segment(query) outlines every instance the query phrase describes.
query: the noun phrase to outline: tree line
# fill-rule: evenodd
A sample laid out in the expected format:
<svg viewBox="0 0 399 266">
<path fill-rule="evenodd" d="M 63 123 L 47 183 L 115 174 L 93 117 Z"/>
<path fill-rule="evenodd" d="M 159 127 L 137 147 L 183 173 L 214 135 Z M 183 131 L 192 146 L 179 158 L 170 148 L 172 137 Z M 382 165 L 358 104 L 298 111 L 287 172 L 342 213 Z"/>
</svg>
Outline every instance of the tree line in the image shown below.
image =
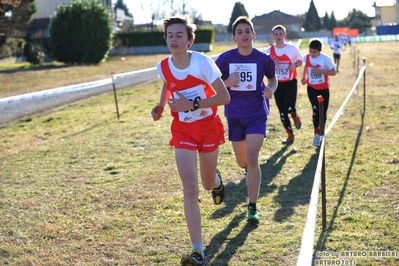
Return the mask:
<svg viewBox="0 0 399 266">
<path fill-rule="evenodd" d="M 73 60 L 88 63 L 99 62 L 106 54 L 109 45 L 102 45 L 100 51 L 95 51 L 101 54 L 93 55 L 93 49 L 88 49 L 90 42 L 87 37 L 98 30 L 88 29 L 88 25 L 92 25 L 95 28 L 101 28 L 101 34 L 93 35 L 94 45 L 99 43 L 110 43 L 110 33 L 108 37 L 107 32 L 112 30 L 113 23 L 110 10 L 105 7 L 100 10 L 94 7 L 98 7 L 93 0 L 83 0 L 81 1 L 74 1 L 69 4 L 62 4 L 63 9 L 59 9 L 56 15 L 52 17 L 51 38 L 53 56 L 60 55 L 61 62 L 73 58 Z M 28 49 L 24 49 L 27 43 L 31 41 L 29 33 L 29 23 L 36 11 L 35 0 L 0 0 L 0 59 L 5 57 L 18 55 L 22 53 L 26 55 L 30 52 L 37 56 L 40 54 L 40 48 L 36 45 L 31 45 Z M 333 11 L 329 16 L 326 11 L 324 17 L 320 17 L 314 4 L 313 0 L 311 0 L 308 11 L 304 14 L 300 15 L 303 19 L 303 30 L 308 31 L 331 30 L 335 27 L 345 27 L 357 29 L 362 33 L 371 26 L 370 18 L 361 11 L 353 9 L 344 20 L 336 21 Z M 197 25 L 202 25 L 202 15 L 195 10 L 188 8 L 188 0 L 158 0 L 158 6 L 151 5 L 150 15 L 151 19 L 150 24 L 150 30 L 154 30 L 156 23 L 165 15 L 161 10 L 161 6 L 167 5 L 170 10 L 170 15 L 181 14 L 189 14 Z M 250 16 L 241 2 L 236 2 L 233 8 L 229 21 L 226 21 L 227 27 L 227 32 L 231 32 L 231 25 L 238 16 Z M 113 6 L 114 12 L 117 9 L 122 9 L 126 15 L 135 18 L 123 0 L 117 0 Z M 85 14 L 85 21 L 80 20 L 82 16 L 77 15 L 73 15 L 75 11 L 82 12 L 86 9 L 79 9 L 79 5 L 87 5 L 93 14 Z M 57 51 L 60 47 L 64 47 L 67 51 L 72 50 L 65 45 L 71 45 L 79 48 L 84 51 L 74 51 L 74 56 L 69 56 L 65 57 L 66 51 Z M 73 13 L 63 17 L 62 23 L 55 23 L 60 15 L 60 11 Z M 133 24 L 121 29 L 123 31 L 132 31 L 136 30 L 133 19 Z M 76 40 L 86 39 L 86 43 L 82 44 L 76 45 Z M 106 39 L 104 42 L 100 41 L 97 36 L 103 36 L 103 32 Z M 57 41 L 56 38 L 63 38 L 62 41 Z M 68 25 L 74 25 L 69 30 Z M 141 12 L 139 9 L 133 12 Z M 85 36 L 85 38 L 79 38 L 79 36 Z M 86 53 L 92 54 L 88 57 Z M 55 25 L 62 25 L 57 28 Z M 92 57 L 96 59 L 87 59 Z"/>
<path fill-rule="evenodd" d="M 305 14 L 299 15 L 303 20 L 303 24 L 302 26 L 305 31 L 331 30 L 336 27 L 346 27 L 359 30 L 359 32 L 364 32 L 372 26 L 370 21 L 372 19 L 359 10 L 354 9 L 350 12 L 349 12 L 347 17 L 338 21 L 336 20 L 333 10 L 330 15 L 326 11 L 324 17 L 320 17 L 313 0 L 310 0 L 309 9 Z M 191 9 L 187 9 L 187 0 L 161 0 L 162 5 L 168 6 L 170 10 L 169 15 L 182 14 L 188 14 L 194 21 L 197 25 L 202 25 L 202 15 L 195 10 Z M 229 21 L 226 21 L 227 28 L 227 32 L 231 33 L 231 27 L 233 23 L 238 16 L 250 16 L 241 2 L 236 2 L 233 8 Z M 151 5 L 151 10 L 149 10 L 151 17 L 150 25 L 154 25 L 156 21 L 161 19 L 165 14 L 157 8 Z M 123 2 L 123 0 L 118 0 L 115 5 L 115 7 L 125 10 L 125 14 L 129 14 L 132 16 L 127 6 Z M 129 29 L 123 29 L 126 30 L 134 30 L 134 25 Z"/>
<path fill-rule="evenodd" d="M 372 25 L 369 17 L 364 13 L 359 10 L 354 9 L 350 12 L 349 12 L 347 17 L 342 20 L 338 21 L 336 19 L 333 10 L 330 15 L 330 17 L 326 11 L 325 16 L 320 19 L 319 15 L 315 6 L 313 0 L 311 0 L 308 11 L 304 16 L 304 22 L 303 27 L 305 31 L 318 31 L 323 29 L 327 30 L 331 30 L 337 27 L 347 27 L 353 29 L 358 29 L 360 33 L 365 32 L 368 27 L 369 29 Z"/>
</svg>

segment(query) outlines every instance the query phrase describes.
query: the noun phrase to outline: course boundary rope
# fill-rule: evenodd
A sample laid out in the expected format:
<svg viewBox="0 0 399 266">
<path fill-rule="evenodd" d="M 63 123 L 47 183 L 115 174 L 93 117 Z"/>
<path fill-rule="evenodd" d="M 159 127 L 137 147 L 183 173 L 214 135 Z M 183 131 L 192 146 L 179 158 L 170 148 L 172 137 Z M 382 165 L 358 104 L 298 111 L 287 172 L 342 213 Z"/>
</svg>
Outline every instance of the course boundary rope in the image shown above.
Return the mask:
<svg viewBox="0 0 399 266">
<path fill-rule="evenodd" d="M 338 120 L 341 115 L 343 115 L 346 106 L 352 96 L 365 72 L 366 68 L 365 62 L 364 63 L 353 86 L 348 95 L 336 113 L 325 133 L 323 140 L 320 147 L 318 160 L 313 183 L 305 225 L 303 233 L 301 245 L 299 254 L 296 266 L 303 266 L 312 265 L 313 257 L 314 241 L 316 225 L 316 220 L 318 203 L 318 199 L 320 188 L 321 179 L 323 172 L 323 168 L 325 149 L 325 138 L 331 130 Z"/>
</svg>

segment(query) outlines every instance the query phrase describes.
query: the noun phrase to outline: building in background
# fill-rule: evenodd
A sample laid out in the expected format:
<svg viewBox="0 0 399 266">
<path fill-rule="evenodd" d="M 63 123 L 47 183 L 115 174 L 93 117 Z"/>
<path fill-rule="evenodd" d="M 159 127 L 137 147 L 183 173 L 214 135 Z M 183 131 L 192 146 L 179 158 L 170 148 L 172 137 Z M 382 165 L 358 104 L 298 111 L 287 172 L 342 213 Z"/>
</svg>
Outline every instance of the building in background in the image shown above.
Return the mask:
<svg viewBox="0 0 399 266">
<path fill-rule="evenodd" d="M 263 35 L 267 37 L 267 39 L 270 38 L 272 29 L 274 26 L 279 24 L 284 26 L 287 31 L 287 38 L 292 39 L 297 37 L 297 33 L 301 32 L 303 21 L 302 17 L 293 16 L 282 12 L 278 10 L 276 10 L 269 13 L 258 16 L 256 16 L 252 19 L 257 35 Z"/>
<path fill-rule="evenodd" d="M 376 30 L 376 35 L 399 35 L 399 9 L 398 5 L 397 0 L 385 1 L 381 0 L 373 3 L 373 7 L 375 8 L 375 16 L 371 23 Z"/>
<path fill-rule="evenodd" d="M 35 0 L 36 9 L 37 9 L 36 13 L 34 15 L 34 19 L 45 18 L 51 17 L 54 13 L 55 9 L 61 4 L 67 4 L 72 2 L 72 0 L 50 0 L 52 1 L 46 0 Z M 101 2 L 112 10 L 112 5 L 111 0 L 98 0 L 96 1 Z"/>
<path fill-rule="evenodd" d="M 49 32 L 50 28 L 51 18 L 54 14 L 54 12 L 60 4 L 68 4 L 72 2 L 72 0 L 35 0 L 36 12 L 33 16 L 32 20 L 29 24 L 29 30 L 31 39 L 36 39 L 49 37 Z M 108 6 L 111 12 L 113 11 L 112 4 L 111 0 L 96 0 L 102 3 L 107 6 Z M 113 17 L 114 19 L 114 14 Z"/>
<path fill-rule="evenodd" d="M 387 0 L 383 1 L 379 0 L 381 1 L 374 1 L 373 7 L 375 8 L 375 16 L 373 21 L 372 22 L 373 26 L 390 25 L 395 24 L 399 24 L 399 9 L 398 5 L 397 0 Z"/>
<path fill-rule="evenodd" d="M 114 26 L 114 31 L 118 31 L 122 28 L 127 27 L 129 27 L 133 25 L 134 21 L 133 17 L 128 16 L 125 14 L 125 10 L 118 8 L 117 8 L 115 13 L 114 20 L 115 25 Z"/>
</svg>

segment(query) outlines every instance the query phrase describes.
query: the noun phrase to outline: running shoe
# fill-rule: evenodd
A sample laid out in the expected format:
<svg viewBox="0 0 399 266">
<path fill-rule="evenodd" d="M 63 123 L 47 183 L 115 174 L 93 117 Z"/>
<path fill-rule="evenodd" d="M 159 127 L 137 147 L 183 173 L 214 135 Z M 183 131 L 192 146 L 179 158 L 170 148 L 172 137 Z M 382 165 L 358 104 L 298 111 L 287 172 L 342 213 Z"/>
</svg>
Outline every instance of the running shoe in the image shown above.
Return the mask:
<svg viewBox="0 0 399 266">
<path fill-rule="evenodd" d="M 222 203 L 225 195 L 224 185 L 223 184 L 220 172 L 219 170 L 216 170 L 216 172 L 220 179 L 220 185 L 221 183 L 220 189 L 213 189 L 212 192 L 212 198 L 214 202 L 214 204 L 218 205 Z"/>
<path fill-rule="evenodd" d="M 181 265 L 184 266 L 195 266 L 204 265 L 205 261 L 201 254 L 200 250 L 196 249 L 197 250 L 193 250 L 191 254 L 182 255 L 184 256 L 181 259 Z"/>
<path fill-rule="evenodd" d="M 301 127 L 301 121 L 299 116 L 297 115 L 296 114 L 295 118 L 293 118 L 296 129 L 298 129 L 298 131 Z"/>
<path fill-rule="evenodd" d="M 294 141 L 294 136 L 293 134 L 289 134 L 287 138 L 287 139 L 282 141 L 282 144 L 287 145 L 289 145 L 293 143 Z"/>
<path fill-rule="evenodd" d="M 259 222 L 258 210 L 255 208 L 251 206 L 248 206 L 248 212 L 247 221 L 250 223 L 254 224 L 258 224 Z"/>
<path fill-rule="evenodd" d="M 313 146 L 317 146 L 316 147 L 320 146 L 320 136 L 319 134 L 315 134 L 313 140 Z"/>
</svg>

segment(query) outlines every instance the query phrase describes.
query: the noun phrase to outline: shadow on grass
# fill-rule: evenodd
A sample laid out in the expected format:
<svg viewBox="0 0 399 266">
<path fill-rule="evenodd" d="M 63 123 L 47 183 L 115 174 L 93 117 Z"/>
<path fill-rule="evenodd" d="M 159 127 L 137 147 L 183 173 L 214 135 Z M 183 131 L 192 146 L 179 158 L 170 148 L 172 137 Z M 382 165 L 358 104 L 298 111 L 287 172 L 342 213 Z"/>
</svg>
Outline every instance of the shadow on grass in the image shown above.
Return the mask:
<svg viewBox="0 0 399 266">
<path fill-rule="evenodd" d="M 75 132 L 72 133 L 67 135 L 63 135 L 62 138 L 65 139 L 72 138 L 82 134 L 86 133 L 95 129 L 99 127 L 102 127 L 107 125 L 111 123 L 110 120 L 112 119 L 108 119 L 104 120 L 100 123 L 94 124 L 87 127 L 79 131 Z M 118 121 L 118 123 L 124 123 L 124 121 Z M 46 120 L 45 122 L 47 122 Z"/>
<path fill-rule="evenodd" d="M 233 212 L 235 208 L 241 205 L 244 210 L 241 214 L 235 216 L 231 222 L 223 230 L 213 237 L 211 241 L 204 251 L 207 256 L 207 261 L 213 260 L 226 262 L 230 260 L 241 246 L 242 246 L 250 233 L 257 228 L 257 225 L 247 223 L 237 235 L 228 241 L 222 252 L 215 257 L 215 254 L 220 250 L 232 231 L 239 226 L 240 222 L 246 219 L 247 211 L 247 192 L 246 177 L 245 174 L 239 184 L 229 183 L 225 185 L 226 195 L 226 205 L 222 208 L 217 210 L 212 214 L 212 218 L 215 219 L 222 217 Z M 261 168 L 262 176 L 260 193 L 259 197 L 263 197 L 272 192 L 278 187 L 275 185 L 270 185 L 271 181 L 275 178 L 282 168 L 288 157 L 297 151 L 293 150 L 284 155 L 289 146 L 285 146 L 277 152 L 265 163 L 260 166 Z"/>
<path fill-rule="evenodd" d="M 318 152 L 317 152 L 311 156 L 307 164 L 303 167 L 302 173 L 292 178 L 287 185 L 283 185 L 279 187 L 278 193 L 275 197 L 274 200 L 279 203 L 281 207 L 275 212 L 274 216 L 274 220 L 278 222 L 282 222 L 286 220 L 294 214 L 294 207 L 299 205 L 308 204 L 313 184 L 315 169 L 316 171 L 318 156 Z"/>
<path fill-rule="evenodd" d="M 325 250 L 325 245 L 330 232 L 333 230 L 335 220 L 337 216 L 345 194 L 349 179 L 351 175 L 352 170 L 355 160 L 356 156 L 363 130 L 364 124 L 365 107 L 363 110 L 361 113 L 361 123 L 357 137 L 355 142 L 351 160 L 349 166 L 343 186 L 341 190 L 337 204 L 333 209 L 334 209 L 334 211 L 331 216 L 332 217 L 330 221 L 327 225 L 325 230 L 322 231 L 319 237 L 318 241 L 316 245 L 315 250 Z M 326 188 L 326 193 L 328 193 L 328 188 Z"/>
<path fill-rule="evenodd" d="M 246 218 L 246 211 L 240 214 L 235 216 L 227 226 L 223 230 L 213 237 L 211 241 L 204 251 L 206 255 L 206 260 L 210 263 L 213 259 L 215 264 L 218 261 L 223 261 L 224 264 L 231 260 L 231 259 L 236 253 L 239 248 L 244 245 L 246 239 L 251 231 L 255 230 L 258 226 L 248 223 L 242 229 L 234 238 L 229 239 L 229 235 L 234 229 L 238 227 L 241 221 Z M 228 242 L 222 252 L 215 257 L 215 255 L 221 247 L 222 243 L 226 243 L 224 242 Z M 227 238 L 230 241 L 226 241 Z"/>
<path fill-rule="evenodd" d="M 74 65 L 61 65 L 47 64 L 49 65 L 44 65 L 26 66 L 26 65 L 9 69 L 5 70 L 1 70 L 0 73 L 5 74 L 13 74 L 23 72 L 32 72 L 45 70 L 58 69 L 67 68 L 72 66 Z"/>
<path fill-rule="evenodd" d="M 259 197 L 263 197 L 272 192 L 278 187 L 274 184 L 270 185 L 271 181 L 275 178 L 282 168 L 285 163 L 287 158 L 291 155 L 295 153 L 295 150 L 290 151 L 288 154 L 284 155 L 284 154 L 289 147 L 285 146 L 273 155 L 269 159 L 266 163 L 260 165 L 262 175 L 261 180 L 261 186 L 260 190 Z M 227 215 L 233 213 L 236 208 L 240 205 L 242 205 L 246 212 L 248 192 L 247 194 L 246 174 L 244 173 L 242 178 L 239 184 L 231 183 L 225 185 L 226 196 L 225 200 L 226 204 L 222 208 L 218 209 L 212 214 L 212 218 L 215 219 L 226 216 Z"/>
<path fill-rule="evenodd" d="M 275 185 L 269 186 L 269 184 L 279 173 L 283 167 L 286 162 L 287 158 L 297 152 L 293 149 L 288 153 L 284 155 L 284 154 L 288 149 L 291 146 L 284 145 L 281 149 L 269 158 L 266 163 L 260 165 L 262 175 L 260 193 L 260 197 L 265 196 L 266 196 L 268 192 L 271 192 L 277 188 Z"/>
</svg>

